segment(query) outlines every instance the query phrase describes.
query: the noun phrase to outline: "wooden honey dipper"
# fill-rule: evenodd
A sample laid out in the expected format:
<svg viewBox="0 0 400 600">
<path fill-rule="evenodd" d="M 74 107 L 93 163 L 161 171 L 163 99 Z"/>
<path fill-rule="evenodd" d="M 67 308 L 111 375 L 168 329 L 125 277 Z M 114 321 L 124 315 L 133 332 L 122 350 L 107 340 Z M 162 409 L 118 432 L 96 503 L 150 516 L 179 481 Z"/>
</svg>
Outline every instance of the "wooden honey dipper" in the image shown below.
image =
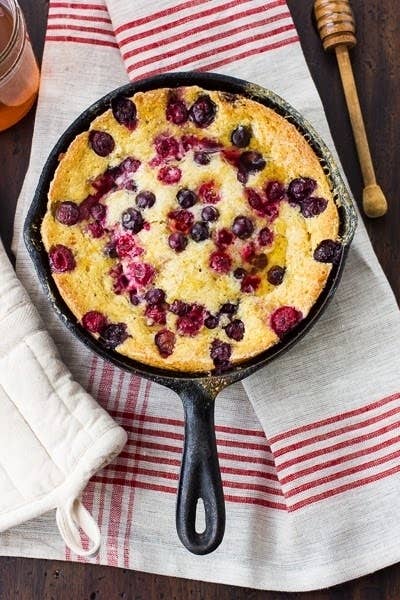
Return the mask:
<svg viewBox="0 0 400 600">
<path fill-rule="evenodd" d="M 381 188 L 377 183 L 357 91 L 348 50 L 356 45 L 355 28 L 354 18 L 349 0 L 315 0 L 314 9 L 318 29 L 325 50 L 335 50 L 345 96 L 351 122 L 364 182 L 363 199 L 363 208 L 366 215 L 370 217 L 379 217 L 387 213 L 387 202 Z"/>
</svg>

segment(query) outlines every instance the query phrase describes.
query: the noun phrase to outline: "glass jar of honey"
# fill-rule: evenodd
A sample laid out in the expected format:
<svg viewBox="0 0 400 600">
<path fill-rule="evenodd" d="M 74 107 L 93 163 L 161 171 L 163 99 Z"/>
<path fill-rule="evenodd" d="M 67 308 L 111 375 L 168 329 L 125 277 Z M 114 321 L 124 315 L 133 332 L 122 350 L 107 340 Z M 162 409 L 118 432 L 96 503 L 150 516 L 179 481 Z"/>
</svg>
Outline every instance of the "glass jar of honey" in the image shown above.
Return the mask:
<svg viewBox="0 0 400 600">
<path fill-rule="evenodd" d="M 0 131 L 9 128 L 25 116 L 34 103 L 39 88 L 39 71 L 27 32 L 24 18 L 21 9 L 15 0 L 0 0 Z"/>
</svg>

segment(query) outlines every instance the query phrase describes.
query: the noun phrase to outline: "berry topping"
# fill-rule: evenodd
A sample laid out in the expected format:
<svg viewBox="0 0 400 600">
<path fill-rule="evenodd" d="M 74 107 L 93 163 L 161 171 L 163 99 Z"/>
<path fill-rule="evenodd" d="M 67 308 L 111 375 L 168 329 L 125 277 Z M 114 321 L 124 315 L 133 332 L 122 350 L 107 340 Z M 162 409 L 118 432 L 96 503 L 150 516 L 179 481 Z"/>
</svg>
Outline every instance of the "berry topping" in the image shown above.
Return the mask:
<svg viewBox="0 0 400 600">
<path fill-rule="evenodd" d="M 103 131 L 91 130 L 89 133 L 89 144 L 95 153 L 101 157 L 105 157 L 111 153 L 115 147 L 115 143 L 113 137 L 109 134 Z"/>
<path fill-rule="evenodd" d="M 199 127 L 207 127 L 214 121 L 216 113 L 217 108 L 215 103 L 211 99 L 208 95 L 203 95 L 198 98 L 192 106 L 189 111 L 189 117 L 192 122 Z"/>
<path fill-rule="evenodd" d="M 56 220 L 65 225 L 71 226 L 76 224 L 80 218 L 80 212 L 79 208 L 77 204 L 71 201 L 66 201 L 58 204 L 55 210 L 55 214 L 54 215 Z"/>
<path fill-rule="evenodd" d="M 202 209 L 201 214 L 201 216 L 202 220 L 208 222 L 212 222 L 217 220 L 219 216 L 219 212 L 218 209 L 213 206 L 206 206 Z"/>
<path fill-rule="evenodd" d="M 158 332 L 155 336 L 155 343 L 161 356 L 164 358 L 166 358 L 172 354 L 175 346 L 176 338 L 175 334 L 171 331 L 165 329 Z"/>
<path fill-rule="evenodd" d="M 89 331 L 93 333 L 99 333 L 106 324 L 106 318 L 101 312 L 95 311 L 88 311 L 82 318 L 82 325 Z"/>
<path fill-rule="evenodd" d="M 263 170 L 266 165 L 266 161 L 259 152 L 253 151 L 246 151 L 241 154 L 238 162 L 239 170 L 246 173 L 252 173 L 257 172 Z"/>
<path fill-rule="evenodd" d="M 125 233 L 127 234 L 122 235 L 118 238 L 115 246 L 118 257 L 123 258 L 128 256 L 133 257 L 138 256 L 143 253 L 143 249 L 137 245 L 135 241 L 130 233 Z"/>
<path fill-rule="evenodd" d="M 298 203 L 310 196 L 315 189 L 317 185 L 316 181 L 310 178 L 303 177 L 301 178 L 297 178 L 291 181 L 288 188 L 288 195 L 290 199 L 293 203 Z"/>
<path fill-rule="evenodd" d="M 274 234 L 272 230 L 271 231 L 268 227 L 264 227 L 266 228 L 261 229 L 258 235 L 258 243 L 262 246 L 267 246 L 271 245 L 274 239 Z"/>
<path fill-rule="evenodd" d="M 254 242 L 253 243 L 252 241 L 247 244 L 243 246 L 240 253 L 243 260 L 247 262 L 251 262 L 254 257 L 256 252 L 256 248 Z"/>
<path fill-rule="evenodd" d="M 182 124 L 186 122 L 188 118 L 188 111 L 186 106 L 184 102 L 176 98 L 172 98 L 169 102 L 166 109 L 166 119 L 171 122 L 178 125 Z"/>
<path fill-rule="evenodd" d="M 101 329 L 100 334 L 100 338 L 101 340 L 107 348 L 112 349 L 121 344 L 126 340 L 129 336 L 127 332 L 127 325 L 124 323 L 118 323 L 106 325 Z"/>
<path fill-rule="evenodd" d="M 278 202 L 283 199 L 285 193 L 285 189 L 282 183 L 278 181 L 269 181 L 265 189 L 265 193 L 268 201 L 273 202 Z"/>
<path fill-rule="evenodd" d="M 189 232 L 193 224 L 194 219 L 194 215 L 190 211 L 182 209 L 177 209 L 168 213 L 169 225 L 172 231 L 180 232 L 185 234 Z"/>
<path fill-rule="evenodd" d="M 155 140 L 155 148 L 157 153 L 159 157 L 163 159 L 173 158 L 180 159 L 179 143 L 174 137 L 170 136 L 160 135 Z"/>
<path fill-rule="evenodd" d="M 129 276 L 133 279 L 135 284 L 139 286 L 145 286 L 149 284 L 153 281 L 155 274 L 155 270 L 153 266 L 147 263 L 141 263 L 131 263 L 129 266 Z"/>
<path fill-rule="evenodd" d="M 209 231 L 207 223 L 202 222 L 198 222 L 193 225 L 193 226 L 190 233 L 191 237 L 195 242 L 199 242 L 209 238 Z"/>
<path fill-rule="evenodd" d="M 195 192 L 186 188 L 182 188 L 184 189 L 179 190 L 176 197 L 179 204 L 182 208 L 186 209 L 191 207 L 197 202 L 198 198 Z"/>
<path fill-rule="evenodd" d="M 250 261 L 253 266 L 256 270 L 260 270 L 264 269 L 267 265 L 268 264 L 268 260 L 267 256 L 263 253 L 253 256 Z"/>
<path fill-rule="evenodd" d="M 261 195 L 251 188 L 247 188 L 246 190 L 246 194 L 248 202 L 251 207 L 258 212 L 263 213 L 263 208 L 265 203 Z"/>
<path fill-rule="evenodd" d="M 229 367 L 229 360 L 231 356 L 232 349 L 230 344 L 221 341 L 217 339 L 214 339 L 211 345 L 210 356 L 214 363 L 215 367 L 220 368 L 225 368 Z"/>
<path fill-rule="evenodd" d="M 79 206 L 79 216 L 80 220 L 85 220 L 89 219 L 90 215 L 90 210 L 98 201 L 97 195 L 88 195 L 82 202 Z"/>
<path fill-rule="evenodd" d="M 93 238 L 99 238 L 104 234 L 104 230 L 102 225 L 99 222 L 95 221 L 96 222 L 89 223 L 87 228 L 89 232 Z"/>
<path fill-rule="evenodd" d="M 104 246 L 103 251 L 104 255 L 110 258 L 116 258 L 119 256 L 118 255 L 115 244 L 114 242 L 109 242 Z"/>
<path fill-rule="evenodd" d="M 301 312 L 295 308 L 290 306 L 282 306 L 273 312 L 270 318 L 270 323 L 271 327 L 278 337 L 281 338 L 290 330 L 299 323 L 303 316 Z"/>
<path fill-rule="evenodd" d="M 166 184 L 173 184 L 179 182 L 181 175 L 181 171 L 178 167 L 168 166 L 164 166 L 159 170 L 158 175 L 158 179 L 162 182 Z"/>
<path fill-rule="evenodd" d="M 148 291 L 147 291 L 144 297 L 147 303 L 151 305 L 161 304 L 165 302 L 165 298 L 166 296 L 164 290 L 163 290 L 159 288 L 155 288 Z"/>
<path fill-rule="evenodd" d="M 126 290 L 128 286 L 129 282 L 127 277 L 123 273 L 121 264 L 118 264 L 110 270 L 109 273 L 113 280 L 113 290 L 116 294 L 120 294 Z"/>
<path fill-rule="evenodd" d="M 283 280 L 285 273 L 286 269 L 284 267 L 278 266 L 272 266 L 268 271 L 267 275 L 267 279 L 269 283 L 276 286 L 281 284 Z"/>
<path fill-rule="evenodd" d="M 133 208 L 129 208 L 123 212 L 121 217 L 121 221 L 123 228 L 131 231 L 135 234 L 141 231 L 143 228 L 144 221 L 142 215 L 139 210 Z"/>
<path fill-rule="evenodd" d="M 237 319 L 235 319 L 229 323 L 225 328 L 225 331 L 228 337 L 235 340 L 235 341 L 239 341 L 243 339 L 244 334 L 245 330 L 244 324 L 241 320 Z"/>
<path fill-rule="evenodd" d="M 213 315 L 209 313 L 208 314 L 204 321 L 204 326 L 209 329 L 213 329 L 217 327 L 219 323 L 219 319 L 218 316 Z"/>
<path fill-rule="evenodd" d="M 234 129 L 231 135 L 231 143 L 240 148 L 244 148 L 244 147 L 248 146 L 250 141 L 252 132 L 250 127 L 241 125 L 240 125 Z"/>
<path fill-rule="evenodd" d="M 126 127 L 131 131 L 135 129 L 137 122 L 137 112 L 136 107 L 133 101 L 128 98 L 124 97 L 116 97 L 111 102 L 111 106 L 113 115 L 117 122 Z"/>
<path fill-rule="evenodd" d="M 305 199 L 300 203 L 300 207 L 302 215 L 306 218 L 311 218 L 320 214 L 325 211 L 328 203 L 326 199 L 318 197 L 310 197 Z"/>
<path fill-rule="evenodd" d="M 232 261 L 229 255 L 222 251 L 214 251 L 210 256 L 210 267 L 218 273 L 225 274 L 230 271 L 232 265 Z"/>
<path fill-rule="evenodd" d="M 171 312 L 179 316 L 183 316 L 187 314 L 191 309 L 191 305 L 188 303 L 184 302 L 180 300 L 174 300 L 170 306 L 169 307 L 170 312 Z"/>
<path fill-rule="evenodd" d="M 192 304 L 188 312 L 184 316 L 178 317 L 177 322 L 177 330 L 181 335 L 185 335 L 194 336 L 198 333 L 203 325 L 204 321 L 204 309 L 202 305 Z"/>
<path fill-rule="evenodd" d="M 135 201 L 136 202 L 136 206 L 140 209 L 151 208 L 154 204 L 156 200 L 156 198 L 153 192 L 145 190 L 143 190 L 137 194 Z"/>
<path fill-rule="evenodd" d="M 96 196 L 100 197 L 104 195 L 108 192 L 115 187 L 115 183 L 116 171 L 119 167 L 113 167 L 115 168 L 108 169 L 103 173 L 97 176 L 92 182 L 93 186 L 97 192 Z"/>
<path fill-rule="evenodd" d="M 277 203 L 268 202 L 263 205 L 263 215 L 268 218 L 271 223 L 273 221 L 278 217 L 279 213 L 279 204 Z"/>
<path fill-rule="evenodd" d="M 333 263 L 335 264 L 339 262 L 342 252 L 342 247 L 340 243 L 329 239 L 327 239 L 320 242 L 316 248 L 313 255 L 315 260 L 319 262 L 326 263 Z"/>
<path fill-rule="evenodd" d="M 241 239 L 246 239 L 251 236 L 254 230 L 254 225 L 252 221 L 248 217 L 242 216 L 237 216 L 234 220 L 232 227 L 232 231 L 235 235 Z"/>
<path fill-rule="evenodd" d="M 232 303 L 224 303 L 221 307 L 219 311 L 220 314 L 224 314 L 231 315 L 235 314 L 237 312 L 238 306 Z"/>
<path fill-rule="evenodd" d="M 71 250 L 65 246 L 61 244 L 56 245 L 51 247 L 49 253 L 49 259 L 50 265 L 52 272 L 57 273 L 61 273 L 73 270 L 76 265 L 75 259 Z"/>
<path fill-rule="evenodd" d="M 103 204 L 97 203 L 91 207 L 90 212 L 91 216 L 97 221 L 103 221 L 106 215 L 106 208 Z"/>
<path fill-rule="evenodd" d="M 185 250 L 186 246 L 187 246 L 188 240 L 183 233 L 179 232 L 175 232 L 170 235 L 168 239 L 168 243 L 171 249 L 175 250 L 176 252 L 180 252 L 184 250 Z"/>
<path fill-rule="evenodd" d="M 244 277 L 241 283 L 241 291 L 245 293 L 251 293 L 256 291 L 259 286 L 261 282 L 261 280 L 259 276 L 249 274 Z"/>
<path fill-rule="evenodd" d="M 166 312 L 163 306 L 150 304 L 149 304 L 145 311 L 145 315 L 147 318 L 149 325 L 156 325 L 154 324 L 162 325 L 166 325 Z"/>
<path fill-rule="evenodd" d="M 197 151 L 196 153 L 195 151 L 193 158 L 196 163 L 203 166 L 209 164 L 211 160 L 211 158 L 210 153 Z"/>
<path fill-rule="evenodd" d="M 210 181 L 202 184 L 199 189 L 198 192 L 199 197 L 202 202 L 208 204 L 215 204 L 221 200 L 219 192 L 216 188 L 214 181 Z"/>
<path fill-rule="evenodd" d="M 140 299 L 138 295 L 136 290 L 132 291 L 131 291 L 129 295 L 130 299 L 130 302 L 135 306 L 139 305 L 140 301 Z"/>
<path fill-rule="evenodd" d="M 234 270 L 233 275 L 236 279 L 242 279 L 246 276 L 247 272 L 244 268 L 239 267 Z"/>
<path fill-rule="evenodd" d="M 215 241 L 218 246 L 222 247 L 230 245 L 233 241 L 234 237 L 232 233 L 227 229 L 221 229 L 221 230 L 217 232 L 215 237 Z"/>
</svg>

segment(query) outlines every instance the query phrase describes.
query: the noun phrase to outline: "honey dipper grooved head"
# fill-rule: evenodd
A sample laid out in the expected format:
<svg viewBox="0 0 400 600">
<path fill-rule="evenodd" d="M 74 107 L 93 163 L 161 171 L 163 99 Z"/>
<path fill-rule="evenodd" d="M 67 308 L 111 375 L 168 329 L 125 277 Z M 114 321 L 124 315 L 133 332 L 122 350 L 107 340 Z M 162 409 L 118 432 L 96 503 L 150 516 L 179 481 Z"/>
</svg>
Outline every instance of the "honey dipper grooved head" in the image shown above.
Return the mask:
<svg viewBox="0 0 400 600">
<path fill-rule="evenodd" d="M 348 47 L 352 47 L 356 45 L 355 28 L 355 23 L 353 14 L 349 0 L 316 0 L 314 6 L 316 21 L 319 33 L 325 50 L 330 50 L 339 45 L 344 45 Z"/>
</svg>

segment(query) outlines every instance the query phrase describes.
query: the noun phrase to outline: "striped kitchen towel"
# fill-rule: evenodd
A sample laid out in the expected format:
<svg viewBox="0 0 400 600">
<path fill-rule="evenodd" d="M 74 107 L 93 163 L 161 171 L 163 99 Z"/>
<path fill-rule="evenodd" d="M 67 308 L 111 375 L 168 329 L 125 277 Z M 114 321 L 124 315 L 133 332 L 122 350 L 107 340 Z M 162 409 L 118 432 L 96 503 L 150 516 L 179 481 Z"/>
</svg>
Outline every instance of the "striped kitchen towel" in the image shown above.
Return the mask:
<svg viewBox="0 0 400 600">
<path fill-rule="evenodd" d="M 174 508 L 183 435 L 182 408 L 175 393 L 118 370 L 90 353 L 59 324 L 42 292 L 21 240 L 21 226 L 47 154 L 67 125 L 93 101 L 118 85 L 152 74 L 176 70 L 211 70 L 241 77 L 275 90 L 308 118 L 332 147 L 332 143 L 321 103 L 306 66 L 292 19 L 284 0 L 159 0 L 156 5 L 145 0 L 73 0 L 69 2 L 51 0 L 31 161 L 18 206 L 14 242 L 19 276 L 35 301 L 73 374 L 128 432 L 129 442 L 120 457 L 91 480 L 82 499 L 99 522 L 105 541 L 96 562 L 115 566 L 252 587 L 285 590 L 306 590 L 340 583 L 400 560 L 398 504 L 400 495 L 400 381 L 400 320 L 395 300 L 374 254 L 362 224 L 357 232 L 340 288 L 321 321 L 294 349 L 252 377 L 221 392 L 216 404 L 216 427 L 227 511 L 227 529 L 223 543 L 211 556 L 193 557 L 180 545 L 175 530 Z M 43 517 L 0 535 L 0 554 L 79 560 L 61 544 L 51 517 Z"/>
</svg>

